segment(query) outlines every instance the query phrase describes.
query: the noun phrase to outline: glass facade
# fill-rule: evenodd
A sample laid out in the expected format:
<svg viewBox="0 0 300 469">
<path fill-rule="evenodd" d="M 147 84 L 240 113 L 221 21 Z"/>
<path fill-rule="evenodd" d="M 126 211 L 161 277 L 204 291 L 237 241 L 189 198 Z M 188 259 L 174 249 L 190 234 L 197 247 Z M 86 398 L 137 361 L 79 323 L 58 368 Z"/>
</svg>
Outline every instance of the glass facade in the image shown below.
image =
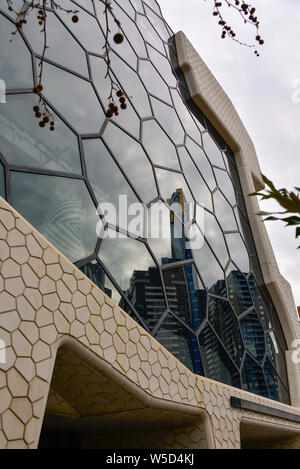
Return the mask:
<svg viewBox="0 0 300 469">
<path fill-rule="evenodd" d="M 44 97 L 55 118 L 55 133 L 39 127 L 32 110 L 38 98 L 33 94 L 41 52 L 40 28 L 34 18 L 29 17 L 27 24 L 10 40 L 10 34 L 14 29 L 14 13 L 8 11 L 6 1 L 0 0 L 1 77 L 7 84 L 7 103 L 0 106 L 0 193 L 35 227 L 153 336 L 190 369 L 199 374 L 288 404 L 289 396 L 284 354 L 287 346 L 276 313 L 264 284 L 246 211 L 234 155 L 209 122 L 191 100 L 182 74 L 177 66 L 173 34 L 163 18 L 156 0 L 113 0 L 112 4 L 125 38 L 121 45 L 111 44 L 111 71 L 127 97 L 127 109 L 112 119 L 106 118 L 107 98 L 110 92 L 105 63 L 103 5 L 93 0 L 59 1 L 65 9 L 78 9 L 80 22 L 73 24 L 70 15 L 48 3 L 49 28 L 49 48 L 46 52 L 43 76 Z M 160 222 L 151 227 L 156 233 L 145 230 L 155 210 Z M 115 218 L 109 218 L 106 212 L 108 202 L 117 208 Z M 142 206 L 144 211 L 138 222 L 133 207 Z M 124 215 L 129 212 L 129 224 Z"/>
</svg>

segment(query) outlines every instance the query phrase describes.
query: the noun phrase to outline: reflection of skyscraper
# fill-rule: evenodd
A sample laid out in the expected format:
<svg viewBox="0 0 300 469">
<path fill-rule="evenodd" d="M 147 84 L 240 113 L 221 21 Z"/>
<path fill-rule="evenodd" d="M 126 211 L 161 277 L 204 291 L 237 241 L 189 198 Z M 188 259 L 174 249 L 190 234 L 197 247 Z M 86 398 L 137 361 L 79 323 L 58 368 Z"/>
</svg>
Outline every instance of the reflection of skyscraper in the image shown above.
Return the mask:
<svg viewBox="0 0 300 469">
<path fill-rule="evenodd" d="M 247 391 L 267 397 L 269 397 L 269 394 L 265 378 L 261 368 L 258 365 L 251 357 L 247 355 L 246 358 L 244 367 L 242 375 L 242 388 Z M 276 397 L 278 400 L 278 391 Z"/>
<path fill-rule="evenodd" d="M 262 362 L 265 352 L 265 342 L 264 331 L 260 322 L 259 317 L 253 307 L 251 295 L 246 277 L 242 273 L 237 270 L 231 271 L 227 278 L 228 292 L 229 299 L 236 313 L 239 315 L 244 313 L 251 308 L 253 308 L 241 322 L 242 330 L 244 339 L 247 349 L 252 355 L 256 359 L 260 362 Z"/>
<path fill-rule="evenodd" d="M 252 305 L 252 301 L 251 296 L 246 277 L 238 270 L 234 270 L 230 272 L 227 278 L 228 293 L 228 297 L 233 307 L 237 314 L 243 313 L 249 309 Z"/>
<path fill-rule="evenodd" d="M 168 199 L 168 203 L 171 208 L 170 222 L 171 242 L 171 248 L 172 256 L 173 260 L 181 260 L 185 259 L 186 249 L 186 240 L 184 231 L 185 201 L 184 195 L 182 189 L 178 188 L 172 195 L 170 199 Z"/>
<path fill-rule="evenodd" d="M 184 322 L 189 325 L 190 329 L 196 330 L 201 323 L 205 315 L 207 298 L 205 290 L 197 288 L 192 264 L 184 266 L 180 266 L 164 270 L 163 274 L 166 287 L 166 291 L 170 309 Z M 197 341 L 195 335 L 186 331 L 186 335 L 195 372 L 200 373 L 202 370 L 202 364 L 200 363 L 200 359 Z"/>
<path fill-rule="evenodd" d="M 268 396 L 268 389 L 274 400 L 279 398 L 279 392 L 277 379 L 274 374 L 272 387 L 270 386 L 271 380 L 269 379 L 267 388 L 266 380 L 271 373 L 265 366 L 263 372 L 262 365 L 266 353 L 265 340 L 265 333 L 261 321 L 266 325 L 266 319 L 264 305 L 257 292 L 253 277 L 247 281 L 246 275 L 237 270 L 232 270 L 227 277 L 227 295 L 225 282 L 223 279 L 216 282 L 210 289 L 211 293 L 224 296 L 224 300 L 210 297 L 208 311 L 208 319 L 218 337 L 214 337 L 209 329 L 205 330 L 201 337 L 202 352 L 205 357 L 205 364 L 207 373 L 211 378 L 232 384 L 231 380 L 233 375 L 232 370 L 233 366 L 222 351 L 220 340 L 235 364 L 239 369 L 244 353 L 244 344 L 248 353 L 243 367 L 242 380 L 242 387 L 246 390 L 262 395 Z M 253 305 L 250 289 L 255 296 L 256 300 Z M 237 316 L 240 320 L 241 332 L 238 323 Z M 229 299 L 231 306 L 225 298 Z M 275 361 L 274 354 L 271 355 Z"/>
<path fill-rule="evenodd" d="M 126 293 L 127 297 L 141 317 L 151 330 L 152 330 L 159 319 L 164 312 L 166 308 L 159 270 L 155 267 L 151 267 L 146 271 L 134 271 L 130 281 L 130 286 Z M 121 300 L 120 305 L 123 309 L 127 309 L 125 301 Z"/>
<path fill-rule="evenodd" d="M 206 326 L 200 334 L 199 339 L 205 369 L 207 377 L 233 386 L 240 387 L 240 377 L 238 369 L 234 366 L 233 362 L 225 351 L 223 347 L 210 327 Z"/>
<path fill-rule="evenodd" d="M 171 248 L 172 258 L 164 258 L 160 260 L 164 267 L 162 273 L 164 280 L 169 309 L 175 314 L 179 321 L 171 314 L 167 315 L 156 334 L 156 338 L 182 362 L 197 373 L 202 371 L 197 340 L 194 334 L 180 324 L 180 320 L 194 330 L 198 328 L 205 316 L 207 296 L 205 291 L 200 284 L 193 264 L 183 265 L 172 268 L 171 264 L 175 262 L 192 259 L 191 251 L 186 248 L 186 238 L 184 232 L 185 201 L 182 189 L 177 189 L 168 200 L 171 209 L 170 218 Z M 146 271 L 135 270 L 132 275 L 129 288 L 125 294 L 138 313 L 152 331 L 165 311 L 166 307 L 159 269 L 155 267 L 151 267 Z M 120 306 L 126 310 L 125 301 L 121 301 Z M 171 268 L 164 268 L 169 264 Z"/>
<path fill-rule="evenodd" d="M 253 277 L 251 277 L 247 280 L 244 274 L 237 270 L 230 272 L 227 278 L 228 292 L 228 296 L 233 307 L 238 315 L 242 314 L 250 310 L 246 316 L 241 321 L 241 327 L 244 340 L 247 350 L 258 363 L 262 364 L 266 353 L 265 336 L 263 325 L 267 325 L 264 305 L 258 294 Z M 249 357 L 245 361 L 243 377 L 243 386 L 245 389 L 268 397 L 268 391 L 273 399 L 278 399 L 279 395 L 278 378 L 274 375 L 271 380 L 267 380 L 270 374 L 267 361 L 264 370 L 264 374 L 261 367 Z M 250 289 L 255 295 L 256 299 L 254 309 Z M 276 358 L 271 347 L 269 351 L 274 362 Z M 266 378 L 268 383 L 268 389 L 266 385 Z"/>
</svg>

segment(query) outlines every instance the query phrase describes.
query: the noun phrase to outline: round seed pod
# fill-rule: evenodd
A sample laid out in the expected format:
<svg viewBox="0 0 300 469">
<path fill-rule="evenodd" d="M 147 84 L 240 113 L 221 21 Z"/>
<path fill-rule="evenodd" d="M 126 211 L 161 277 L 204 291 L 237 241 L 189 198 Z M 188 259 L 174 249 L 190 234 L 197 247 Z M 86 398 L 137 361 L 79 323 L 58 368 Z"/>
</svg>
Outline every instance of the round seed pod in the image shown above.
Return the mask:
<svg viewBox="0 0 300 469">
<path fill-rule="evenodd" d="M 113 38 L 113 39 L 116 44 L 120 44 L 122 43 L 124 38 L 123 34 L 119 33 L 116 33 Z"/>
</svg>

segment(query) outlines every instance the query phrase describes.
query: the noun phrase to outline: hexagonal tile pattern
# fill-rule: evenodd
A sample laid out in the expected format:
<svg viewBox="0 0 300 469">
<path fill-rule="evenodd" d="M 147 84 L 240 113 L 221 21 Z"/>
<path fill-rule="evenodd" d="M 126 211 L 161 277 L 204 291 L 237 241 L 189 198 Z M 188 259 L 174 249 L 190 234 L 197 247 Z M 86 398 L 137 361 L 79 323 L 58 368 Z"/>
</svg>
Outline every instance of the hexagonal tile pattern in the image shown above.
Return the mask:
<svg viewBox="0 0 300 469">
<path fill-rule="evenodd" d="M 0 209 L 6 214 L 1 222 L 8 234 L 14 230 L 17 222 L 22 226 L 24 237 L 15 234 L 15 230 L 5 241 L 9 252 L 25 242 L 31 257 L 22 256 L 21 268 L 16 259 L 9 258 L 1 263 L 0 272 L 3 288 L 0 294 L 0 337 L 7 340 L 7 363 L 0 365 L 0 409 L 1 419 L 0 444 L 2 448 L 19 447 L 36 447 L 38 443 L 38 429 L 48 391 L 51 387 L 46 411 L 80 418 L 90 416 L 139 424 L 147 422 L 161 425 L 165 418 L 178 423 L 171 428 L 152 432 L 140 431 L 139 436 L 141 447 L 158 448 L 201 448 L 213 446 L 219 448 L 238 448 L 240 444 L 239 428 L 241 419 L 250 413 L 230 407 L 230 396 L 244 397 L 249 400 L 289 411 L 289 407 L 230 387 L 193 374 L 88 279 L 43 238 L 5 202 L 0 199 Z M 120 435 L 120 447 L 133 447 L 136 436 L 134 430 L 128 435 Z M 284 422 L 287 428 L 296 426 L 291 422 L 255 414 L 255 418 L 263 422 L 276 424 Z M 112 436 L 103 436 L 109 446 Z M 300 416 L 300 410 L 291 409 Z M 186 423 L 193 418 L 193 424 Z M 204 415 L 208 423 L 204 425 Z"/>
</svg>

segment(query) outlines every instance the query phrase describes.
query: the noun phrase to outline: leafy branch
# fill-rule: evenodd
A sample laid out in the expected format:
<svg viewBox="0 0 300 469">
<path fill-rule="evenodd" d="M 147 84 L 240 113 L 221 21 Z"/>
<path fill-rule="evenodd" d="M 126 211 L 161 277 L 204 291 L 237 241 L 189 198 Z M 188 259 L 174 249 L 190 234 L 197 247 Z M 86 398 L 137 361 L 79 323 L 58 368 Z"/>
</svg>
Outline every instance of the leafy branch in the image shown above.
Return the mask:
<svg viewBox="0 0 300 469">
<path fill-rule="evenodd" d="M 272 199 L 276 200 L 281 207 L 286 210 L 279 212 L 258 212 L 258 215 L 267 216 L 263 221 L 275 221 L 279 220 L 285 222 L 287 226 L 296 226 L 296 239 L 300 236 L 300 187 L 294 187 L 295 191 L 290 192 L 284 188 L 280 189 L 276 189 L 276 188 L 272 181 L 268 179 L 265 175 L 261 175 L 263 180 L 269 189 L 264 193 L 260 191 L 249 194 L 251 196 L 260 196 L 261 200 L 265 200 Z M 281 217 L 273 216 L 275 215 L 281 215 Z M 287 217 L 286 216 L 287 214 L 293 214 Z"/>
</svg>

